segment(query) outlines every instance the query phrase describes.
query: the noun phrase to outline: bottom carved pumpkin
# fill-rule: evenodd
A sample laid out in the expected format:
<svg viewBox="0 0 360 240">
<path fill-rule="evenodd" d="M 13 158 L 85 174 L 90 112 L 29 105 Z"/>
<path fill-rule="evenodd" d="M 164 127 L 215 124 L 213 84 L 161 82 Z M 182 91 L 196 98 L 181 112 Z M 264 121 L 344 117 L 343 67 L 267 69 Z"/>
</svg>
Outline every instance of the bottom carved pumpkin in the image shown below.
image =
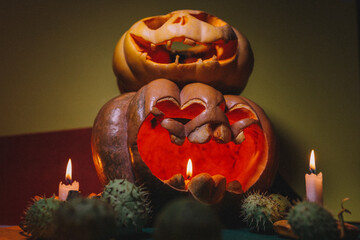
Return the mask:
<svg viewBox="0 0 360 240">
<path fill-rule="evenodd" d="M 167 203 L 173 199 L 183 196 L 190 196 L 203 203 L 213 205 L 223 219 L 230 221 L 238 219 L 240 204 L 245 192 L 256 189 L 266 190 L 271 186 L 276 174 L 278 163 L 275 152 L 275 138 L 269 120 L 261 108 L 253 102 L 243 97 L 231 95 L 225 95 L 210 86 L 199 83 L 191 83 L 180 90 L 176 84 L 166 79 L 159 79 L 149 83 L 136 92 L 127 93 L 113 99 L 104 105 L 98 114 L 93 127 L 92 142 L 93 159 L 101 184 L 107 184 L 111 179 L 124 178 L 139 185 L 143 185 L 148 189 L 155 214 Z M 192 174 L 186 173 L 189 158 L 192 163 Z"/>
</svg>

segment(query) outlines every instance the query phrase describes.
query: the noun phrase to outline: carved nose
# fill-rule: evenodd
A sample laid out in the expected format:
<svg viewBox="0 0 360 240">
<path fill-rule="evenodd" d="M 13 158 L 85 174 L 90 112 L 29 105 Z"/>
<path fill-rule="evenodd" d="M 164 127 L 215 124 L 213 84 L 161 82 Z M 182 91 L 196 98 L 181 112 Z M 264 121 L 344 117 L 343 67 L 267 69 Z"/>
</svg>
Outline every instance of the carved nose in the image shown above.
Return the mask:
<svg viewBox="0 0 360 240">
<path fill-rule="evenodd" d="M 179 24 L 183 25 L 186 24 L 187 20 L 187 17 L 185 16 L 180 16 L 182 17 L 177 17 L 173 22 L 173 24 Z"/>
</svg>

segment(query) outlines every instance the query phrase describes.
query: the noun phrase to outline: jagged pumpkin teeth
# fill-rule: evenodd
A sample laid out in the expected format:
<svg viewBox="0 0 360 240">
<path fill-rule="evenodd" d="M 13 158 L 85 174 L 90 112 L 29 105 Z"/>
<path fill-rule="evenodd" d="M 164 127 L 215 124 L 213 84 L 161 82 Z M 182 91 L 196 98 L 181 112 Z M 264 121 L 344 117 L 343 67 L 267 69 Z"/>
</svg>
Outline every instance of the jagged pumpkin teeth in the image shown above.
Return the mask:
<svg viewBox="0 0 360 240">
<path fill-rule="evenodd" d="M 188 186 L 189 191 L 191 192 L 194 197 L 203 202 L 208 203 L 211 201 L 211 194 L 213 190 L 215 183 L 213 179 L 210 174 L 206 173 L 201 173 L 192 178 Z"/>
<path fill-rule="evenodd" d="M 222 124 L 215 128 L 215 129 L 213 133 L 214 140 L 219 143 L 227 143 L 231 141 L 232 135 L 230 129 L 226 126 Z"/>
<path fill-rule="evenodd" d="M 172 42 L 173 41 L 169 40 L 166 42 L 166 48 L 169 50 L 171 50 Z"/>
<path fill-rule="evenodd" d="M 168 40 L 158 43 L 149 42 L 141 38 L 134 35 L 131 35 L 134 42 L 137 50 L 142 53 L 146 54 L 146 59 L 158 63 L 172 63 L 171 59 L 174 59 L 174 56 L 180 54 L 182 59 L 181 62 L 176 62 L 176 64 L 181 63 L 181 64 L 194 63 L 202 63 L 202 61 L 197 61 L 197 59 L 217 61 L 220 56 L 220 59 L 231 58 L 235 54 L 235 50 L 228 46 L 227 47 L 227 42 L 223 41 L 216 43 L 205 43 L 197 42 L 193 39 L 181 37 Z M 183 44 L 192 46 L 186 50 L 171 49 L 173 42 L 182 42 Z M 225 57 L 223 52 L 227 52 Z M 224 48 L 231 49 L 229 50 L 225 50 Z"/>
<path fill-rule="evenodd" d="M 245 86 L 253 68 L 253 54 L 247 38 L 230 25 L 214 16 L 203 11 L 189 10 L 179 10 L 165 15 L 146 18 L 137 22 L 122 36 L 115 49 L 113 67 L 121 92 L 136 91 L 148 83 L 159 78 L 166 78 L 178 84 L 180 88 L 191 82 L 199 82 L 208 84 L 227 94 L 239 94 Z M 139 58 L 139 53 L 145 53 L 150 57 L 144 58 Z M 173 48 L 174 42 L 178 42 L 180 49 Z M 176 61 L 176 54 L 181 57 Z M 186 48 L 181 46 L 181 44 L 186 44 Z M 176 19 L 187 19 L 180 21 Z M 214 54 L 217 58 L 212 58 Z M 203 61 L 198 61 L 199 57 Z"/>
<path fill-rule="evenodd" d="M 221 58 L 223 56 L 224 52 L 224 48 L 220 47 L 222 46 L 216 45 L 215 46 L 217 53 L 218 58 Z"/>
<path fill-rule="evenodd" d="M 152 51 L 155 51 L 156 49 L 156 45 L 153 43 L 151 43 L 150 46 Z"/>
<path fill-rule="evenodd" d="M 174 64 L 175 63 L 177 66 L 179 63 L 179 57 L 180 59 L 179 55 L 176 55 L 175 60 Z"/>
<path fill-rule="evenodd" d="M 240 194 L 241 193 L 243 193 L 242 187 L 240 182 L 236 180 L 232 181 L 228 183 L 226 188 L 227 190 L 228 191 Z"/>
<path fill-rule="evenodd" d="M 187 45 L 194 46 L 196 45 L 196 42 L 194 40 L 187 38 L 185 38 L 183 42 L 183 43 Z"/>
<path fill-rule="evenodd" d="M 166 183 L 172 186 L 173 187 L 180 189 L 185 189 L 185 183 L 184 178 L 182 174 L 179 173 L 174 175 L 169 179 L 164 181 Z"/>
<path fill-rule="evenodd" d="M 243 131 L 241 131 L 236 137 L 234 140 L 234 141 L 236 144 L 240 144 L 245 140 L 245 136 Z"/>
<path fill-rule="evenodd" d="M 184 125 L 177 121 L 173 119 L 165 119 L 161 122 L 161 126 L 169 131 L 170 137 L 171 142 L 177 145 L 181 146 L 184 142 L 185 140 L 185 136 Z"/>
<path fill-rule="evenodd" d="M 185 138 L 180 138 L 174 135 L 170 134 L 170 138 L 171 142 L 179 146 L 183 145 L 185 141 Z"/>
<path fill-rule="evenodd" d="M 226 179 L 224 176 L 220 175 L 211 176 L 210 174 L 206 173 L 200 173 L 191 179 L 190 184 L 189 182 L 188 188 L 191 193 L 193 197 L 204 203 L 210 204 L 214 204 L 218 202 L 223 198 L 226 188 Z"/>
<path fill-rule="evenodd" d="M 166 118 L 161 122 L 161 126 L 169 131 L 170 133 L 180 137 L 183 138 L 185 137 L 184 125 L 181 123 L 175 120 L 170 118 Z"/>
<path fill-rule="evenodd" d="M 209 122 L 197 128 L 192 132 L 188 135 L 188 139 L 191 143 L 195 143 L 200 144 L 208 142 L 211 139 L 212 135 L 212 130 Z"/>
<path fill-rule="evenodd" d="M 258 122 L 259 121 L 251 118 L 246 118 L 238 121 L 231 125 L 231 129 L 234 136 L 236 136 L 241 132 L 247 127 L 248 127 L 253 124 Z"/>
<path fill-rule="evenodd" d="M 223 198 L 226 188 L 226 178 L 223 176 L 219 174 L 212 176 L 213 179 L 215 184 L 214 186 L 214 190 L 212 200 L 214 203 L 218 202 Z"/>
</svg>

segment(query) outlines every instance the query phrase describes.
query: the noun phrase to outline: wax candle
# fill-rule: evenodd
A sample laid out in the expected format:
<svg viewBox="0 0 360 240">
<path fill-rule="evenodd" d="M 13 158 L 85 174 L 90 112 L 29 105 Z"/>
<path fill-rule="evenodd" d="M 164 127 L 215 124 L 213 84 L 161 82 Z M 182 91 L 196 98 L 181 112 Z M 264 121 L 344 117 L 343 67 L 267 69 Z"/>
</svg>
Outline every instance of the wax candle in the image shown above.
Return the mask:
<svg viewBox="0 0 360 240">
<path fill-rule="evenodd" d="M 64 201 L 66 200 L 68 195 L 69 191 L 73 190 L 75 191 L 79 191 L 79 182 L 75 181 L 72 181 L 72 166 L 71 159 L 69 159 L 66 170 L 65 179 L 66 181 L 64 185 L 62 182 L 62 180 L 59 184 L 59 200 Z"/>
<path fill-rule="evenodd" d="M 309 167 L 310 169 L 310 174 L 305 174 L 306 190 L 306 198 L 308 201 L 317 203 L 321 205 L 323 204 L 323 178 L 322 173 L 316 174 L 315 157 L 314 150 L 311 151 Z"/>
</svg>

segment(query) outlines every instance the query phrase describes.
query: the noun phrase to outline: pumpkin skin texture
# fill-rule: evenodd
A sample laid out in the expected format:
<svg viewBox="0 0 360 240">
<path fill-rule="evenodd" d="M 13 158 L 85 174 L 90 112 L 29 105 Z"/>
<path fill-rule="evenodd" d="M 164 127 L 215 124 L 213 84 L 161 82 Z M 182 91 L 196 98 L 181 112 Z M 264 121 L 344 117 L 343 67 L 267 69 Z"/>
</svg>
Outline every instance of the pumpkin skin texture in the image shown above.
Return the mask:
<svg viewBox="0 0 360 240">
<path fill-rule="evenodd" d="M 250 45 L 246 37 L 224 21 L 203 11 L 191 10 L 178 10 L 165 15 L 145 18 L 135 23 L 121 38 L 116 46 L 113 59 L 113 69 L 117 79 L 119 88 L 122 93 L 139 90 L 144 85 L 155 79 L 164 78 L 174 81 L 181 88 L 189 83 L 198 82 L 207 84 L 226 94 L 239 94 L 244 88 L 252 71 L 254 59 Z M 171 47 L 174 42 L 180 42 L 193 47 L 184 50 L 178 50 Z"/>
<path fill-rule="evenodd" d="M 105 186 L 110 180 L 119 179 L 126 179 L 134 184 L 134 177 L 132 171 L 131 163 L 127 147 L 127 127 L 126 114 L 129 102 L 135 94 L 134 92 L 123 94 L 111 100 L 102 107 L 95 120 L 92 131 L 91 145 L 94 164 L 100 181 Z"/>
<path fill-rule="evenodd" d="M 154 212 L 158 212 L 167 202 L 175 198 L 189 195 L 201 202 L 217 206 L 222 214 L 235 212 L 244 193 L 252 189 L 266 190 L 271 186 L 277 170 L 278 162 L 275 156 L 275 138 L 269 120 L 259 106 L 244 97 L 229 95 L 225 95 L 210 86 L 200 83 L 193 83 L 185 86 L 181 91 L 174 82 L 164 79 L 157 79 L 144 86 L 135 93 L 127 93 L 111 100 L 101 109 L 94 123 L 92 139 L 93 159 L 100 179 L 104 185 L 111 179 L 120 178 L 125 178 L 138 184 L 143 184 L 149 191 Z M 184 179 L 187 161 L 190 156 L 193 162 L 193 176 L 186 185 Z"/>
</svg>

